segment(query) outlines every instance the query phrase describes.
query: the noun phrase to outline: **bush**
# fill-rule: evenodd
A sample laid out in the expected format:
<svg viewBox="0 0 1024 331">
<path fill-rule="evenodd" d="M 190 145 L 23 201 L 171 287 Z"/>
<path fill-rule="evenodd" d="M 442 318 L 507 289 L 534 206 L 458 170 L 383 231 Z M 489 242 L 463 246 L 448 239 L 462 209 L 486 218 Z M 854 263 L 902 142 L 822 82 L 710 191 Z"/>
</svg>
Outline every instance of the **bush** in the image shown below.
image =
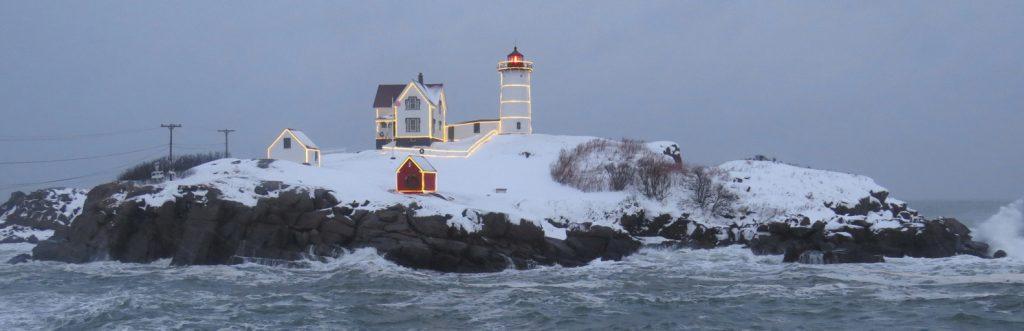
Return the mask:
<svg viewBox="0 0 1024 331">
<path fill-rule="evenodd" d="M 684 175 L 681 181 L 683 186 L 691 191 L 692 193 L 688 201 L 697 206 L 714 214 L 722 214 L 730 210 L 739 198 L 736 194 L 732 192 L 722 183 L 728 180 L 726 173 L 719 169 L 700 166 L 692 168 L 688 173 Z"/>
<path fill-rule="evenodd" d="M 626 139 L 618 141 L 602 139 L 595 139 L 568 149 L 563 149 L 555 163 L 551 165 L 550 174 L 556 182 L 588 192 L 599 191 L 624 191 L 633 187 L 648 197 L 663 199 L 671 188 L 671 173 L 681 168 L 666 157 L 648 149 L 642 141 Z"/>
<path fill-rule="evenodd" d="M 635 167 L 627 163 L 624 162 L 616 164 L 606 164 L 605 169 L 609 176 L 609 188 L 613 191 L 624 191 L 632 183 L 637 175 L 637 171 Z"/>
<path fill-rule="evenodd" d="M 161 170 L 166 171 L 170 169 L 179 174 L 179 177 L 187 172 L 186 171 L 194 167 L 207 162 L 223 158 L 223 153 L 213 152 L 209 153 L 203 153 L 183 155 L 174 158 L 174 162 L 169 164 L 167 157 L 159 158 L 154 160 L 141 163 L 123 171 L 117 178 L 119 180 L 147 180 L 151 179 L 152 172 L 156 170 L 156 166 L 159 165 Z"/>
<path fill-rule="evenodd" d="M 647 197 L 659 200 L 663 200 L 667 195 L 672 185 L 672 173 L 679 168 L 674 163 L 670 162 L 659 156 L 646 155 L 639 160 L 636 173 L 636 179 L 640 193 Z"/>
</svg>

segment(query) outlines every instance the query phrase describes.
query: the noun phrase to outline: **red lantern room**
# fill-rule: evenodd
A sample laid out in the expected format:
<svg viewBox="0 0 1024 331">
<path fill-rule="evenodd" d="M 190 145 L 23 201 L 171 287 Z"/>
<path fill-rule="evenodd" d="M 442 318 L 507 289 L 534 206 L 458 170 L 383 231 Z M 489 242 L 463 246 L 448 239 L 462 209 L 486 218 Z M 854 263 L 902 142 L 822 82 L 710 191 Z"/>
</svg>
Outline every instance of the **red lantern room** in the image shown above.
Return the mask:
<svg viewBox="0 0 1024 331">
<path fill-rule="evenodd" d="M 507 56 L 507 61 L 513 63 L 519 63 L 523 62 L 523 55 L 517 50 L 517 46 L 514 46 L 514 48 L 512 52 Z"/>
<path fill-rule="evenodd" d="M 532 71 L 533 62 L 528 61 L 524 60 L 523 54 L 519 52 L 516 45 L 511 53 L 507 55 L 506 61 L 499 62 L 498 71 L 510 70 L 525 70 Z"/>
</svg>

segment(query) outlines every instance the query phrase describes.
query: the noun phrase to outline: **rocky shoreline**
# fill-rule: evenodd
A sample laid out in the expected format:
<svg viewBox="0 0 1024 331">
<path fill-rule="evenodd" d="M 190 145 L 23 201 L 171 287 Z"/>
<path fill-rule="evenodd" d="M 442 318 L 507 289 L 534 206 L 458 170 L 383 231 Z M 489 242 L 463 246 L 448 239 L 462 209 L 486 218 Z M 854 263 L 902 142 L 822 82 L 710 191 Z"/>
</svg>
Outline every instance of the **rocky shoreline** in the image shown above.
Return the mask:
<svg viewBox="0 0 1024 331">
<path fill-rule="evenodd" d="M 81 263 L 104 260 L 139 263 L 171 258 L 171 265 L 235 264 L 250 261 L 275 264 L 337 256 L 353 249 L 372 247 L 387 259 L 406 267 L 447 272 L 490 272 L 555 265 L 571 267 L 584 265 L 596 259 L 618 260 L 639 250 L 642 242 L 655 237 L 658 247 L 705 249 L 743 244 L 757 255 L 782 255 L 785 262 L 818 263 L 860 263 L 883 262 L 885 257 L 921 257 L 934 258 L 965 254 L 987 258 L 1006 256 L 1001 251 L 991 254 L 987 245 L 973 240 L 967 227 L 954 219 L 925 220 L 903 204 L 885 203 L 887 193 L 875 193 L 854 205 L 829 206 L 844 218 L 827 222 L 805 218 L 765 223 L 739 222 L 726 226 L 709 226 L 683 216 L 628 214 L 619 219 L 620 230 L 587 222 L 545 220 L 554 226 L 566 229 L 565 239 L 548 238 L 541 227 L 530 221 L 509 219 L 506 214 L 462 211 L 474 214 L 481 227 L 473 233 L 446 222 L 454 215 L 420 215 L 418 205 L 398 205 L 376 210 L 365 209 L 369 202 L 339 203 L 330 191 L 293 189 L 271 183 L 257 187 L 263 197 L 253 206 L 223 199 L 217 188 L 202 186 L 177 186 L 176 198 L 153 207 L 133 198 L 158 193 L 159 188 L 117 182 L 98 186 L 87 193 L 80 213 L 69 225 L 60 217 L 48 217 L 54 236 L 38 242 L 31 259 Z M 862 216 L 883 211 L 900 217 L 883 225 L 866 221 Z M 57 205 L 32 203 L 21 194 L 16 204 L 4 204 L 38 206 L 36 215 L 67 215 L 44 211 Z M 19 256 L 15 262 L 26 262 L 29 256 Z"/>
<path fill-rule="evenodd" d="M 219 190 L 205 187 L 179 187 L 180 197 L 156 207 L 145 205 L 130 199 L 118 204 L 110 202 L 115 194 L 124 194 L 128 197 L 151 193 L 150 188 L 114 183 L 97 187 L 89 193 L 83 213 L 66 229 L 58 230 L 53 237 L 40 242 L 33 251 L 33 259 L 81 263 L 99 260 L 145 263 L 170 257 L 172 265 L 230 264 L 246 261 L 288 261 L 337 255 L 348 249 L 372 247 L 389 260 L 406 267 L 451 272 L 493 272 L 510 268 L 525 269 L 540 265 L 580 266 L 594 259 L 617 260 L 638 250 L 641 243 L 628 235 L 603 226 L 582 227 L 569 231 L 566 240 L 546 238 L 542 229 L 532 223 L 509 220 L 504 214 L 492 213 L 480 215 L 482 230 L 475 233 L 449 226 L 446 221 L 451 215 L 416 215 L 417 206 L 398 206 L 372 211 L 360 209 L 360 204 L 340 204 L 329 191 L 285 190 L 278 197 L 261 199 L 254 208 L 232 201 L 221 200 Z"/>
</svg>

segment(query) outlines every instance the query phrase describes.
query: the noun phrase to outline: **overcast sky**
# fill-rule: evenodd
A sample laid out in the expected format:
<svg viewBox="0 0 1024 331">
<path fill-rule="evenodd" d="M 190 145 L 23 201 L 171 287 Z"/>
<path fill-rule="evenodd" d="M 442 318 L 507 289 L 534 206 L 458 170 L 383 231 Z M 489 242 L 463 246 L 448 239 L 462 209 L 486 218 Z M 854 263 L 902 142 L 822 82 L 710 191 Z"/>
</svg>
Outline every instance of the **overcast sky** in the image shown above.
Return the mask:
<svg viewBox="0 0 1024 331">
<path fill-rule="evenodd" d="M 592 1 L 336 2 L 4 1 L 0 3 L 0 162 L 86 157 L 120 153 L 125 155 L 62 163 L 0 164 L 0 192 L 5 198 L 13 185 L 95 174 L 79 180 L 25 186 L 20 189 L 59 185 L 88 187 L 111 179 L 119 168 L 166 154 L 167 131 L 160 123 L 181 123 L 184 127 L 175 131 L 178 152 L 220 151 L 224 137 L 215 129 L 232 128 L 232 151 L 239 157 L 263 157 L 266 146 L 284 126 L 303 129 L 324 149 L 345 148 L 350 151 L 373 148 L 372 100 L 378 83 L 405 83 L 422 71 L 427 81 L 446 84 L 450 121 L 496 117 L 499 79 L 494 66 L 517 44 L 528 59 L 537 62 L 533 81 L 534 129 L 539 133 L 678 141 L 688 162 L 710 165 L 763 153 L 796 164 L 868 175 L 903 199 L 1013 200 L 1024 195 L 1024 1 L 810 1 L 596 2 Z"/>
</svg>

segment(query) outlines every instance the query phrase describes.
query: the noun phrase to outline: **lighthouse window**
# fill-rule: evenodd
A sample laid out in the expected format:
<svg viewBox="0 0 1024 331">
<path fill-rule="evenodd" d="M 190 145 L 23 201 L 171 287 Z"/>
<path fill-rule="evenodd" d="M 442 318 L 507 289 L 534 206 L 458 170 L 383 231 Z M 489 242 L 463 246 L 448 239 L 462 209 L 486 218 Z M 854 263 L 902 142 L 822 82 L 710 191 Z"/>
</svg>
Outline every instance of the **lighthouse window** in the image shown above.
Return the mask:
<svg viewBox="0 0 1024 331">
<path fill-rule="evenodd" d="M 420 119 L 418 118 L 407 118 L 406 121 L 406 132 L 420 132 Z"/>
<path fill-rule="evenodd" d="M 420 100 L 416 97 L 408 97 L 406 100 L 406 109 L 409 110 L 419 110 L 420 108 Z"/>
<path fill-rule="evenodd" d="M 473 128 L 473 133 L 480 133 L 480 123 L 474 123 Z"/>
<path fill-rule="evenodd" d="M 517 130 L 521 130 L 522 129 L 521 124 L 521 122 L 517 122 L 516 124 L 516 128 Z"/>
</svg>

